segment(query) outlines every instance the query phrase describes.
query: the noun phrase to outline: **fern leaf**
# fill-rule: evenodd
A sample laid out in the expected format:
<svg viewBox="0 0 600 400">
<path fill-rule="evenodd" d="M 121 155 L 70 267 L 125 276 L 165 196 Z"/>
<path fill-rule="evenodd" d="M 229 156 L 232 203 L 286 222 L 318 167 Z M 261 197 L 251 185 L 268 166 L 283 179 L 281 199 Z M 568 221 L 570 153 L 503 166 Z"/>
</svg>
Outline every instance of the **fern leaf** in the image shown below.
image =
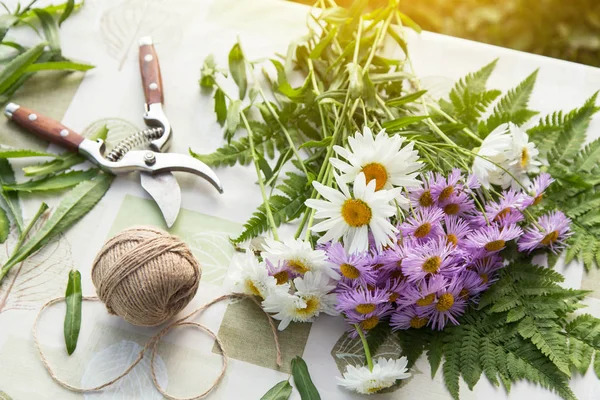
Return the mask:
<svg viewBox="0 0 600 400">
<path fill-rule="evenodd" d="M 410 329 L 397 332 L 397 336 L 402 350 L 402 354 L 407 357 L 409 369 L 416 362 L 423 352 L 427 343 L 427 339 L 428 335 L 422 330 L 416 329 Z"/>
<path fill-rule="evenodd" d="M 570 377 L 570 371 L 564 337 L 559 333 L 560 327 L 555 323 L 547 320 L 537 321 L 533 317 L 527 316 L 518 324 L 518 330 L 522 337 L 526 339 L 530 339 L 533 344 L 556 365 L 558 369 Z"/>
<path fill-rule="evenodd" d="M 570 364 L 582 375 L 586 373 L 592 360 L 592 357 L 594 353 L 594 349 L 588 345 L 576 338 L 569 338 L 569 344 L 568 351 Z"/>
<path fill-rule="evenodd" d="M 429 343 L 427 354 L 427 356 L 431 369 L 431 374 L 432 380 L 436 374 L 442 359 L 444 348 L 444 343 L 442 339 L 440 334 L 436 333 L 432 338 Z"/>
<path fill-rule="evenodd" d="M 583 148 L 581 152 L 577 155 L 573 163 L 572 167 L 573 171 L 580 171 L 589 172 L 600 164 L 600 138 L 590 143 Z"/>
<path fill-rule="evenodd" d="M 449 350 L 444 353 L 445 360 L 442 367 L 444 382 L 453 399 L 459 400 L 459 380 L 461 368 L 461 351 L 460 346 L 453 345 L 455 346 L 449 346 Z"/>
<path fill-rule="evenodd" d="M 472 390 L 475 385 L 479 380 L 482 372 L 482 368 L 480 364 L 480 337 L 475 328 L 465 324 L 462 337 L 462 343 L 460 344 L 461 364 L 461 373 L 470 390 Z M 459 343 L 453 344 L 458 347 Z"/>
<path fill-rule="evenodd" d="M 496 386 L 499 385 L 498 381 L 497 376 L 499 372 L 497 365 L 497 354 L 496 347 L 488 338 L 484 337 L 481 340 L 479 351 L 480 351 L 481 364 L 483 371 L 490 382 Z"/>
<path fill-rule="evenodd" d="M 594 357 L 594 363 L 593 368 L 594 366 L 594 371 L 597 377 L 600 378 L 600 351 L 596 351 Z"/>
<path fill-rule="evenodd" d="M 535 142 L 542 158 L 547 158 L 547 154 L 554 146 L 564 124 L 564 116 L 561 110 L 540 119 L 540 120 L 535 127 L 530 128 L 527 132 L 531 141 Z"/>
</svg>

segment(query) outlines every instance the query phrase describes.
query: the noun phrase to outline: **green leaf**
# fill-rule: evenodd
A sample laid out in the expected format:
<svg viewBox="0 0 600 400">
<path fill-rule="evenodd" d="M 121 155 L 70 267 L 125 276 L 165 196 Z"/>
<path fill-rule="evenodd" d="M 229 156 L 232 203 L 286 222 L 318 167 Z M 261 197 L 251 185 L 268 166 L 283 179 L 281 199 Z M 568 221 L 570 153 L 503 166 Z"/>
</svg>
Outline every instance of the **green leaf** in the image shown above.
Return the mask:
<svg viewBox="0 0 600 400">
<path fill-rule="evenodd" d="M 0 391 L 0 400 L 12 400 L 12 398 L 7 394 L 1 390 Z"/>
<path fill-rule="evenodd" d="M 55 62 L 50 62 L 38 63 L 32 64 L 28 66 L 25 72 L 36 72 L 44 70 L 54 70 L 77 71 L 87 71 L 91 69 L 95 68 L 95 66 L 88 64 L 72 62 L 73 61 L 57 61 Z"/>
<path fill-rule="evenodd" d="M 24 149 L 0 148 L 0 159 L 13 158 L 36 157 L 56 157 L 56 154 L 46 152 Z"/>
<path fill-rule="evenodd" d="M 110 186 L 114 176 L 102 173 L 92 180 L 82 182 L 70 191 L 62 200 L 51 216 L 37 232 L 25 242 L 21 248 L 7 260 L 0 273 L 0 280 L 5 276 L 12 267 L 22 261 L 41 248 L 57 235 L 63 232 L 71 226 L 91 210 L 94 206 L 104 195 Z"/>
<path fill-rule="evenodd" d="M 419 33 L 422 31 L 421 27 L 414 21 L 408 16 L 404 13 L 398 12 L 398 14 L 402 22 L 405 26 L 410 28 Z"/>
<path fill-rule="evenodd" d="M 236 43 L 232 48 L 230 52 L 228 57 L 229 65 L 229 69 L 232 77 L 239 89 L 239 99 L 241 100 L 245 97 L 247 89 L 247 81 L 246 68 L 244 56 L 240 44 Z"/>
<path fill-rule="evenodd" d="M 266 393 L 262 396 L 260 400 L 285 400 L 289 399 L 293 388 L 287 379 L 278 383 L 274 386 Z"/>
<path fill-rule="evenodd" d="M 61 190 L 72 187 L 84 181 L 94 178 L 99 173 L 99 169 L 90 169 L 85 171 L 74 171 L 52 175 L 42 179 L 37 180 L 33 180 L 23 183 L 8 185 L 3 185 L 3 190 L 8 192 L 12 191 L 29 192 L 27 193 L 38 192 L 44 192 L 48 191 Z"/>
<path fill-rule="evenodd" d="M 596 377 L 600 379 L 600 351 L 596 351 L 594 357 L 594 362 L 593 366 Z"/>
<path fill-rule="evenodd" d="M 390 132 L 398 131 L 405 127 L 423 120 L 429 118 L 429 116 L 405 116 L 393 120 L 387 121 L 382 124 L 383 128 L 384 128 Z"/>
<path fill-rule="evenodd" d="M 301 357 L 297 356 L 291 361 L 292 370 L 292 374 L 294 378 L 294 382 L 297 389 L 300 394 L 302 400 L 320 400 L 321 398 L 317 390 L 312 381 L 309 373 L 308 368 L 304 360 Z"/>
<path fill-rule="evenodd" d="M 216 82 L 215 80 L 216 64 L 214 60 L 214 56 L 211 54 L 205 58 L 201 70 L 201 77 L 199 83 L 202 88 L 210 89 L 214 86 Z"/>
<path fill-rule="evenodd" d="M 16 24 L 19 20 L 19 18 L 11 14 L 2 14 L 4 15 L 0 15 L 0 42 L 3 42 L 3 40 L 6 34 L 10 28 Z"/>
<path fill-rule="evenodd" d="M 10 232 L 10 222 L 7 215 L 5 211 L 1 206 L 0 208 L 0 244 L 5 242 Z"/>
<path fill-rule="evenodd" d="M 76 348 L 81 325 L 82 303 L 81 274 L 76 270 L 70 270 L 65 296 L 66 312 L 64 323 L 64 336 L 66 348 L 69 355 L 72 355 Z"/>
<path fill-rule="evenodd" d="M 312 60 L 318 59 L 321 55 L 323 51 L 331 42 L 337 33 L 339 27 L 334 26 L 319 42 L 313 49 L 309 54 L 309 58 L 314 59 Z"/>
<path fill-rule="evenodd" d="M 392 99 L 387 101 L 386 104 L 389 106 L 393 107 L 397 107 L 405 104 L 410 103 L 415 101 L 424 95 L 427 91 L 428 90 L 422 90 L 412 93 L 408 94 L 399 98 Z"/>
<path fill-rule="evenodd" d="M 235 100 L 230 103 L 229 109 L 228 107 L 227 112 L 225 126 L 225 136 L 228 142 L 229 142 L 234 135 L 237 130 L 240 120 L 240 114 L 241 110 L 240 109 L 242 104 L 241 100 Z"/>
<path fill-rule="evenodd" d="M 58 30 L 58 26 L 53 16 L 45 9 L 36 8 L 32 10 L 39 20 L 41 24 L 46 39 L 51 49 L 55 51 L 60 51 L 60 38 Z"/>
<path fill-rule="evenodd" d="M 16 57 L 0 71 L 0 93 L 3 93 L 25 73 L 26 69 L 38 59 L 42 54 L 47 43 L 40 43 L 21 54 Z"/>
<path fill-rule="evenodd" d="M 60 27 L 64 21 L 69 18 L 75 7 L 75 0 L 67 0 L 65 8 L 61 16 L 60 17 L 58 23 Z"/>
<path fill-rule="evenodd" d="M 315 141 L 313 140 L 304 142 L 299 148 L 299 149 L 310 148 L 324 148 L 329 146 L 331 142 L 332 138 L 331 136 L 328 136 L 319 141 Z"/>
<path fill-rule="evenodd" d="M 225 95 L 223 91 L 219 88 L 215 91 L 214 100 L 215 104 L 214 105 L 214 110 L 216 114 L 217 118 L 217 122 L 222 126 L 224 125 L 227 118 L 228 111 L 225 99 Z"/>
<path fill-rule="evenodd" d="M 18 192 L 6 192 L 1 189 L 3 185 L 9 185 L 15 183 L 14 172 L 8 160 L 0 158 L 0 194 L 6 205 L 6 211 L 8 211 L 10 215 L 15 222 L 19 232 L 23 232 L 24 225 Z"/>
</svg>

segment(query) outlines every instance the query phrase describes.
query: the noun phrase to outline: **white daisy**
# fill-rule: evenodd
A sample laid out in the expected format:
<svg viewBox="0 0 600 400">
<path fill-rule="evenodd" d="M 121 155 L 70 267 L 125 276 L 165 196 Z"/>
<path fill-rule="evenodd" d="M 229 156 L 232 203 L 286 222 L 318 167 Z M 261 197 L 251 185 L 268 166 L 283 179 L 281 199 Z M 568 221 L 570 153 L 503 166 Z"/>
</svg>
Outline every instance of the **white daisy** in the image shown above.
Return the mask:
<svg viewBox="0 0 600 400">
<path fill-rule="evenodd" d="M 274 313 L 273 318 L 280 320 L 278 330 L 284 330 L 292 321 L 297 322 L 310 322 L 322 312 L 331 315 L 335 315 L 339 314 L 335 311 L 336 295 L 331 292 L 335 289 L 335 285 L 329 285 L 330 278 L 320 272 L 308 272 L 302 277 L 298 277 L 293 280 L 294 285 L 297 291 L 293 294 L 281 291 L 272 291 L 262 303 L 263 309 L 270 313 Z"/>
<path fill-rule="evenodd" d="M 293 272 L 297 274 L 302 275 L 310 271 L 314 272 L 319 271 L 327 275 L 333 279 L 339 279 L 339 275 L 326 260 L 326 254 L 324 250 L 313 250 L 311 244 L 305 241 L 298 239 L 289 240 L 281 242 L 270 238 L 266 238 L 263 247 L 265 251 L 261 253 L 262 257 L 270 262 L 275 266 L 284 264 Z"/>
<path fill-rule="evenodd" d="M 376 246 L 380 250 L 385 246 L 394 244 L 395 239 L 394 234 L 398 231 L 388 220 L 396 211 L 395 207 L 390 204 L 391 200 L 400 196 L 400 188 L 376 191 L 374 179 L 367 186 L 365 176 L 361 171 L 355 178 L 353 188 L 353 194 L 351 194 L 346 184 L 336 175 L 335 179 L 341 192 L 314 181 L 313 184 L 315 188 L 325 200 L 309 199 L 305 203 L 308 207 L 316 209 L 315 218 L 325 220 L 311 227 L 314 232 L 325 232 L 319 239 L 320 243 L 338 240 L 342 237 L 346 250 L 350 253 L 369 250 L 369 229 L 371 230 Z"/>
<path fill-rule="evenodd" d="M 266 267 L 263 263 L 259 263 L 252 251 L 246 250 L 245 254 L 234 254 L 231 261 L 228 275 L 228 279 L 232 285 L 231 289 L 233 292 L 244 293 L 258 296 L 264 299 L 274 291 L 280 291 L 287 292 L 289 286 L 282 287 L 277 285 L 275 278 L 269 275 Z"/>
<path fill-rule="evenodd" d="M 394 385 L 398 379 L 405 379 L 411 376 L 407 369 L 407 357 L 402 357 L 396 360 L 380 357 L 375 362 L 371 371 L 367 366 L 357 367 L 348 365 L 342 379 L 337 376 L 338 385 L 342 386 L 347 389 L 363 394 L 372 394 Z"/>
<path fill-rule="evenodd" d="M 491 184 L 501 184 L 503 180 L 502 171 L 496 164 L 503 165 L 507 165 L 507 152 L 511 146 L 511 139 L 508 124 L 502 124 L 492 131 L 483 141 L 477 153 L 472 166 L 473 173 L 484 187 L 489 188 Z"/>
<path fill-rule="evenodd" d="M 414 150 L 412 142 L 401 148 L 404 138 L 399 135 L 389 136 L 383 129 L 374 137 L 371 129 L 365 126 L 362 134 L 358 131 L 354 137 L 348 137 L 349 150 L 340 146 L 334 146 L 335 152 L 347 161 L 334 158 L 330 159 L 331 164 L 340 171 L 342 181 L 346 183 L 352 183 L 360 172 L 364 173 L 368 183 L 372 180 L 376 181 L 375 190 L 390 189 L 396 186 L 410 187 L 420 187 L 420 181 L 416 179 L 417 175 L 423 164 L 418 161 L 419 157 L 418 152 Z"/>
<path fill-rule="evenodd" d="M 512 178 L 513 175 L 520 182 L 525 185 L 530 185 L 529 173 L 538 173 L 542 164 L 538 159 L 539 151 L 536 147 L 535 143 L 529 141 L 527 133 L 515 124 L 509 123 L 509 127 L 511 135 L 511 145 L 507 152 L 508 165 L 507 168 L 512 175 L 506 173 L 505 172 L 502 187 L 507 188 L 510 184 L 516 189 L 521 186 Z"/>
</svg>

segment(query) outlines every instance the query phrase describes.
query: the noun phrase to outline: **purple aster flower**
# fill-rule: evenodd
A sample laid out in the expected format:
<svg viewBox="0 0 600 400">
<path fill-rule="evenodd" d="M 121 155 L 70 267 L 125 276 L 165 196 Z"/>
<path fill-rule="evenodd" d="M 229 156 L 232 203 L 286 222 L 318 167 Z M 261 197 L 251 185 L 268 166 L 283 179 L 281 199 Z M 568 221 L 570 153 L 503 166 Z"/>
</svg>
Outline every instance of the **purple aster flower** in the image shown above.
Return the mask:
<svg viewBox="0 0 600 400">
<path fill-rule="evenodd" d="M 543 199 L 543 195 L 545 191 L 554 181 L 550 174 L 546 173 L 542 173 L 533 179 L 531 191 L 533 192 L 530 198 L 531 200 L 529 205 L 536 205 L 540 203 Z"/>
<path fill-rule="evenodd" d="M 495 225 L 483 227 L 469 234 L 465 240 L 466 247 L 473 251 L 481 251 L 483 255 L 496 253 L 504 249 L 507 242 L 520 236 L 523 232 L 521 228 L 514 224 L 501 227 Z"/>
<path fill-rule="evenodd" d="M 436 293 L 448 284 L 448 280 L 442 275 L 434 275 L 429 278 L 419 283 L 407 283 L 404 287 L 404 289 L 397 301 L 397 304 L 401 306 L 413 306 L 424 307 L 433 303 L 436 299 Z"/>
<path fill-rule="evenodd" d="M 405 245 L 396 244 L 396 245 L 383 251 L 379 256 L 379 261 L 382 265 L 382 268 L 378 270 L 378 280 L 385 279 L 394 279 L 400 281 L 404 280 L 405 277 L 401 268 L 403 260 L 405 256 Z"/>
<path fill-rule="evenodd" d="M 372 313 L 378 309 L 390 307 L 389 302 L 389 295 L 387 291 L 377 288 L 373 291 L 360 287 L 343 291 L 337 293 L 337 302 L 336 309 L 340 312 L 347 314 L 351 312 L 361 314 L 367 314 Z"/>
<path fill-rule="evenodd" d="M 466 300 L 472 301 L 476 303 L 479 295 L 483 292 L 488 289 L 491 284 L 490 280 L 486 278 L 485 281 L 477 272 L 470 270 L 466 270 L 461 272 L 459 278 L 462 283 L 462 288 L 460 292 L 460 297 Z"/>
<path fill-rule="evenodd" d="M 273 264 L 269 259 L 265 259 L 265 263 L 268 271 L 268 275 L 273 276 L 276 280 L 278 286 L 284 284 L 299 275 L 290 269 L 288 263 L 284 262 L 278 262 L 277 264 Z"/>
<path fill-rule="evenodd" d="M 463 244 L 463 240 L 471 231 L 468 223 L 463 219 L 457 216 L 451 215 L 444 218 L 444 222 L 447 242 L 452 244 L 455 247 Z"/>
<path fill-rule="evenodd" d="M 355 280 L 359 282 L 364 286 L 375 284 L 376 274 L 372 267 L 371 261 L 372 261 L 368 253 L 358 253 L 348 254 L 341 243 L 333 243 L 326 251 L 328 261 L 334 265 L 334 269 L 342 274 L 342 280 L 349 281 Z"/>
<path fill-rule="evenodd" d="M 474 174 L 469 174 L 466 181 L 465 188 L 469 190 L 469 191 L 473 191 L 480 188 L 481 184 L 477 178 Z"/>
<path fill-rule="evenodd" d="M 571 220 L 560 211 L 556 211 L 539 217 L 537 222 L 541 229 L 536 226 L 531 226 L 526 229 L 526 233 L 522 236 L 518 242 L 518 249 L 522 252 L 530 252 L 537 248 L 549 248 L 552 252 L 556 253 L 565 248 L 565 241 L 571 234 L 569 226 Z"/>
<path fill-rule="evenodd" d="M 474 212 L 476 208 L 473 200 L 466 192 L 462 191 L 458 192 L 458 191 L 451 194 L 445 199 L 440 201 L 440 206 L 443 210 L 446 215 L 468 216 Z"/>
<path fill-rule="evenodd" d="M 406 330 L 412 328 L 418 329 L 423 327 L 429 322 L 428 318 L 420 315 L 415 306 L 407 306 L 409 307 L 398 308 L 392 315 L 390 321 L 391 326 L 394 331 L 399 330 Z"/>
<path fill-rule="evenodd" d="M 422 174 L 421 179 L 423 183 L 423 186 L 419 188 L 412 188 L 409 193 L 409 199 L 414 209 L 431 207 L 431 206 L 435 205 L 435 201 L 431 193 L 430 187 L 430 183 L 434 180 L 434 176 L 431 172 L 425 173 L 427 174 Z"/>
<path fill-rule="evenodd" d="M 436 207 L 429 207 L 427 208 L 422 208 L 418 210 L 401 225 L 400 228 L 404 236 L 411 236 L 419 240 L 428 239 L 443 234 L 441 223 L 441 221 L 444 216 L 442 210 Z"/>
<path fill-rule="evenodd" d="M 495 275 L 496 271 L 503 267 L 503 259 L 496 254 L 492 254 L 485 257 L 479 259 L 475 261 L 467 268 L 477 273 L 483 283 L 490 284 L 496 281 Z"/>
<path fill-rule="evenodd" d="M 393 308 L 389 303 L 387 307 L 383 307 L 379 308 L 372 312 L 367 314 L 361 314 L 354 312 L 349 312 L 346 316 L 346 321 L 351 325 L 358 324 L 363 331 L 367 332 L 376 327 L 379 323 L 393 312 Z M 355 329 L 353 329 L 349 331 L 351 337 L 356 337 L 357 333 Z"/>
<path fill-rule="evenodd" d="M 407 254 L 402 263 L 402 270 L 408 281 L 413 282 L 420 281 L 431 275 L 440 274 L 445 276 L 453 274 L 457 268 L 453 255 L 453 246 L 447 243 L 445 236 L 441 236 L 436 240 L 432 240 L 428 243 L 415 245 L 407 250 Z"/>
<path fill-rule="evenodd" d="M 461 178 L 461 170 L 455 167 L 446 179 L 442 174 L 434 174 L 434 179 L 431 185 L 431 193 L 434 199 L 440 203 L 449 199 L 451 195 L 459 191 L 457 190 L 462 189 L 462 185 L 458 185 L 458 183 Z"/>
<path fill-rule="evenodd" d="M 496 202 L 489 201 L 485 206 L 485 216 L 480 215 L 474 219 L 474 220 L 478 226 L 483 226 L 488 223 L 496 223 L 501 226 L 504 226 L 522 221 L 524 218 L 521 212 L 527 205 L 527 197 L 521 192 L 517 192 L 511 189 L 502 193 L 502 197 Z"/>
<path fill-rule="evenodd" d="M 464 313 L 466 306 L 466 300 L 460 295 L 463 288 L 463 282 L 460 275 L 456 275 L 451 283 L 440 290 L 437 294 L 436 301 L 423 309 L 423 316 L 429 319 L 433 329 L 442 330 L 449 320 L 455 325 L 458 325 L 457 317 Z"/>
</svg>

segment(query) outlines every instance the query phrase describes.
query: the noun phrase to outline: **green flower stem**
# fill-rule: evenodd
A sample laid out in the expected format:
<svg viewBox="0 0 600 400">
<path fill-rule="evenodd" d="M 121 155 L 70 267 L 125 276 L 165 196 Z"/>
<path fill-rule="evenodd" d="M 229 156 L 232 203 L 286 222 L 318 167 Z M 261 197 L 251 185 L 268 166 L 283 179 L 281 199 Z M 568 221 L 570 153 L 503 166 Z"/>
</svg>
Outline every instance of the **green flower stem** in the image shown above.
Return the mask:
<svg viewBox="0 0 600 400">
<path fill-rule="evenodd" d="M 360 337 L 365 352 L 365 356 L 369 370 L 372 371 L 373 367 L 373 363 L 368 343 L 364 334 L 358 324 L 354 324 L 354 326 L 357 332 Z"/>
<path fill-rule="evenodd" d="M 454 123 L 458 123 L 458 121 L 449 115 L 436 105 L 428 102 L 426 105 L 427 107 L 432 109 L 436 112 L 441 115 L 449 121 L 449 122 Z M 470 130 L 470 129 L 466 127 L 461 129 L 464 132 L 473 139 L 477 141 L 478 143 L 482 143 L 483 140 Z"/>
<path fill-rule="evenodd" d="M 268 197 L 266 193 L 263 177 L 258 164 L 258 160 L 255 149 L 254 145 L 253 136 L 253 132 L 243 111 L 240 115 L 245 127 L 248 132 L 249 144 L 259 184 L 263 200 L 265 207 L 267 218 L 269 222 L 274 240 L 279 240 L 278 236 L 277 229 L 272 213 Z"/>
<path fill-rule="evenodd" d="M 29 233 L 37 221 L 41 216 L 48 208 L 48 206 L 44 201 L 40 206 L 38 210 L 27 226 L 25 230 L 23 230 L 19 236 L 18 241 L 15 246 L 13 250 L 13 256 L 19 250 L 23 243 L 26 239 Z"/>
<path fill-rule="evenodd" d="M 360 45 L 361 37 L 362 35 L 363 21 L 362 17 L 360 17 L 358 23 L 358 29 L 356 37 L 355 46 L 353 56 L 353 62 L 354 64 L 358 64 L 358 57 Z"/>
<path fill-rule="evenodd" d="M 363 75 L 365 74 L 369 67 L 375 55 L 375 53 L 379 46 L 380 46 L 383 39 L 384 38 L 392 19 L 394 13 L 390 12 L 382 26 L 378 26 L 376 34 L 376 38 L 372 46 L 370 51 L 369 56 L 363 68 Z M 362 18 L 361 21 L 362 23 Z"/>
</svg>

